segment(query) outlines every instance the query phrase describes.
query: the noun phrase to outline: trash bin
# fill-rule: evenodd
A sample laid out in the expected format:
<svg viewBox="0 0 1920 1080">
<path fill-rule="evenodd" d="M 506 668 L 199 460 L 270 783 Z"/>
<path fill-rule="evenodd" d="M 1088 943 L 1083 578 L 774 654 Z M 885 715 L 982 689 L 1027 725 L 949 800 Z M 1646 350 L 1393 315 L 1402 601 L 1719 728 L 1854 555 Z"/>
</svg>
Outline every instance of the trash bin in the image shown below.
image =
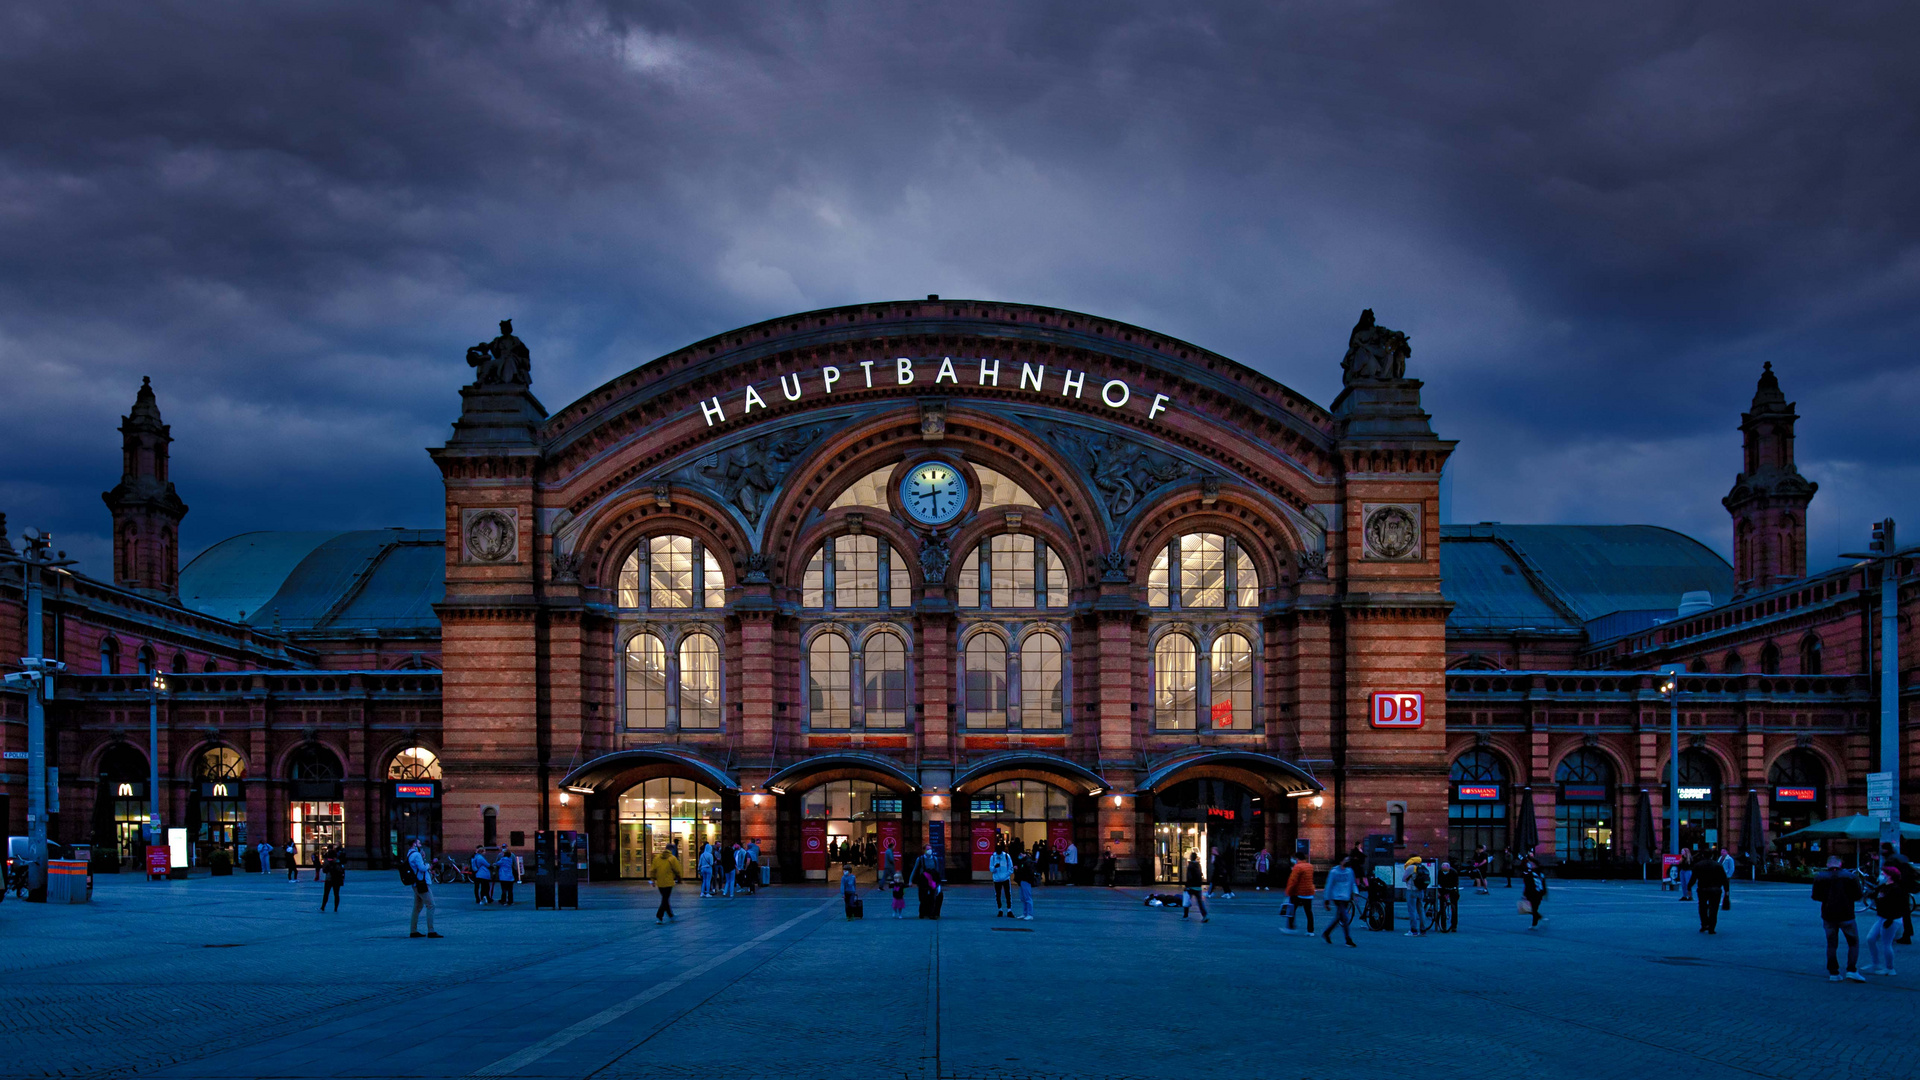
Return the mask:
<svg viewBox="0 0 1920 1080">
<path fill-rule="evenodd" d="M 760 876 L 760 885 L 765 886 L 770 885 L 771 879 L 771 867 L 765 864 L 761 864 L 759 868 Z"/>
<path fill-rule="evenodd" d="M 48 878 L 47 902 L 51 904 L 71 904 L 89 902 L 89 882 L 88 865 L 85 860 L 50 860 L 48 866 Z"/>
</svg>

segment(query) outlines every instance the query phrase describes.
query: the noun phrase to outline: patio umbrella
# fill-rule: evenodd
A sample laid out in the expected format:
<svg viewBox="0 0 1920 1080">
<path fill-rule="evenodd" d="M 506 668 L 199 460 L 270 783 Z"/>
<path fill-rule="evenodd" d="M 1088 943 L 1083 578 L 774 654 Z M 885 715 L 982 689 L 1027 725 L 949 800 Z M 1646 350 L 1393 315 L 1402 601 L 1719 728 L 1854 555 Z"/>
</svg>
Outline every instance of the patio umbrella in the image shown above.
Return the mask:
<svg viewBox="0 0 1920 1080">
<path fill-rule="evenodd" d="M 1524 790 L 1523 799 L 1513 827 L 1512 842 L 1512 849 L 1517 857 L 1524 858 L 1540 843 L 1532 793 L 1530 787 Z"/>
<path fill-rule="evenodd" d="M 1634 838 L 1635 858 L 1643 865 L 1643 881 L 1647 876 L 1647 865 L 1658 858 L 1659 852 L 1650 794 L 1645 788 L 1639 792 Z"/>
<path fill-rule="evenodd" d="M 1879 841 L 1881 819 L 1864 815 L 1850 815 L 1825 820 L 1777 838 L 1783 840 L 1841 839 L 1859 841 Z M 1920 826 L 1903 822 L 1899 826 L 1902 839 L 1920 839 Z"/>
<path fill-rule="evenodd" d="M 1760 863 L 1765 857 L 1764 824 L 1758 789 L 1750 789 L 1748 794 L 1745 823 L 1742 840 L 1743 853 L 1749 858 L 1751 871 L 1756 881 Z"/>
</svg>

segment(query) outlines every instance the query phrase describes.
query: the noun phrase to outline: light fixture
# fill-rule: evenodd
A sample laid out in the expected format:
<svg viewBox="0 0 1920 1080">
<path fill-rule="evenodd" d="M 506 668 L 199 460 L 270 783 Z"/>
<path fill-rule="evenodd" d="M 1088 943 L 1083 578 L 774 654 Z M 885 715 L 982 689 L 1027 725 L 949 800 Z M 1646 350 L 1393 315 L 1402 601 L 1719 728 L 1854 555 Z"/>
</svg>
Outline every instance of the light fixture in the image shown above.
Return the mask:
<svg viewBox="0 0 1920 1080">
<path fill-rule="evenodd" d="M 1311 800 L 1312 807 L 1319 808 L 1324 806 L 1325 802 L 1324 797 L 1316 794 Z"/>
<path fill-rule="evenodd" d="M 1123 806 L 1123 795 L 1116 794 L 1112 797 L 1113 801 L 1113 805 L 1117 808 Z"/>
<path fill-rule="evenodd" d="M 753 803 L 756 807 L 762 805 L 763 801 L 763 794 L 755 793 L 752 798 Z"/>
<path fill-rule="evenodd" d="M 1312 789 L 1295 789 L 1287 792 L 1287 797 L 1300 798 L 1314 794 Z"/>
<path fill-rule="evenodd" d="M 933 795 L 931 798 L 931 805 L 938 808 L 942 803 L 941 796 L 937 795 Z"/>
<path fill-rule="evenodd" d="M 563 789 L 560 793 L 559 800 L 562 806 L 569 805 L 570 801 L 569 793 Z"/>
</svg>

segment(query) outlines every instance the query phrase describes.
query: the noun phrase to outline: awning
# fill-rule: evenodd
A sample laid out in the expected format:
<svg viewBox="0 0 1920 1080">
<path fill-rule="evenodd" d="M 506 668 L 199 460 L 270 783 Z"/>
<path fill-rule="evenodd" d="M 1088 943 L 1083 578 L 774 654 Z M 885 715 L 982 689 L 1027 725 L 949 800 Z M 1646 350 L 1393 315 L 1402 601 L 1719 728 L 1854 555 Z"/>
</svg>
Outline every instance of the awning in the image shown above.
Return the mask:
<svg viewBox="0 0 1920 1080">
<path fill-rule="evenodd" d="M 954 780 L 954 788 L 958 790 L 974 780 L 1001 771 L 1024 769 L 1052 773 L 1074 780 L 1085 788 L 1082 794 L 1099 795 L 1110 789 L 1111 785 L 1099 774 L 1063 756 L 1034 750 L 1011 750 L 993 754 L 969 765 Z"/>
<path fill-rule="evenodd" d="M 840 751 L 819 754 L 785 767 L 768 778 L 763 786 L 777 794 L 784 794 L 790 789 L 797 788 L 805 777 L 818 772 L 834 769 L 861 768 L 887 775 L 911 791 L 920 791 L 918 779 L 899 765 L 896 761 L 881 754 L 865 751 Z"/>
<path fill-rule="evenodd" d="M 1155 767 L 1141 785 L 1142 790 L 1156 791 L 1186 771 L 1200 766 L 1227 765 L 1242 767 L 1256 772 L 1279 773 L 1293 791 L 1324 792 L 1324 786 L 1310 771 L 1295 763 L 1272 755 L 1242 750 L 1214 750 L 1185 755 Z"/>
<path fill-rule="evenodd" d="M 739 786 L 737 780 L 719 766 L 693 751 L 678 746 L 652 746 L 621 750 L 600 756 L 573 769 L 559 782 L 562 787 L 596 788 L 616 778 L 619 774 L 637 766 L 662 763 L 679 766 L 696 778 L 720 790 L 737 791 Z"/>
</svg>

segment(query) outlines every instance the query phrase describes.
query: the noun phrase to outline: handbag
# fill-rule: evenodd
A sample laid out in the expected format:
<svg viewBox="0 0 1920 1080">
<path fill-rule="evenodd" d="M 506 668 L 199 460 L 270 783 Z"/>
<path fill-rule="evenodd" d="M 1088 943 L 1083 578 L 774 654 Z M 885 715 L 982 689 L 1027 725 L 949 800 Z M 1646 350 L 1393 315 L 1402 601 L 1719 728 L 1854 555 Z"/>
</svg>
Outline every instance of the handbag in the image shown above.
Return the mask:
<svg viewBox="0 0 1920 1080">
<path fill-rule="evenodd" d="M 1517 901 L 1516 908 L 1518 914 L 1529 915 L 1534 911 L 1531 902 L 1523 898 Z"/>
</svg>

